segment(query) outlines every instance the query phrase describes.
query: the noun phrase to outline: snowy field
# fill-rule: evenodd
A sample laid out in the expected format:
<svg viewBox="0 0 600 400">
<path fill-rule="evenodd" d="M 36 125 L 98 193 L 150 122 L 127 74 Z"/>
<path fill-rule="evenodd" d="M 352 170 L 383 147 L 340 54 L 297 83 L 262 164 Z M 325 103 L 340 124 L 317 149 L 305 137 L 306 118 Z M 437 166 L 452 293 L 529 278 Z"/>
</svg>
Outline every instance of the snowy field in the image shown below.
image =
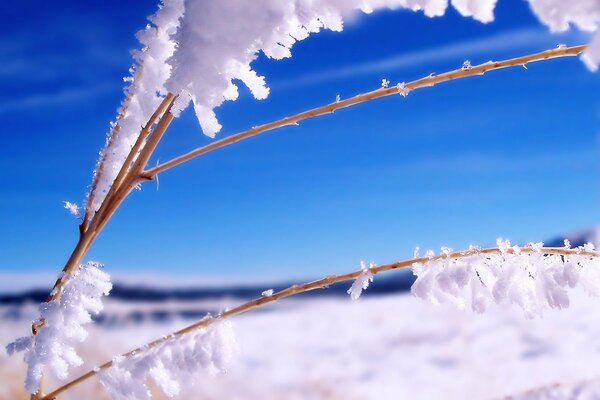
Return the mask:
<svg viewBox="0 0 600 400">
<path fill-rule="evenodd" d="M 516 398 L 553 399 L 600 399 L 600 385 L 593 380 L 600 375 L 600 301 L 574 295 L 573 304 L 568 310 L 550 312 L 542 319 L 527 321 L 521 311 L 511 307 L 496 307 L 481 315 L 432 306 L 408 295 L 372 296 L 367 295 L 354 303 L 347 298 L 314 298 L 288 301 L 259 312 L 248 314 L 233 320 L 240 348 L 227 375 L 200 382 L 178 397 L 190 399 L 500 399 L 512 395 Z M 95 326 L 82 351 L 88 368 L 121 351 L 125 351 L 190 322 L 179 320 L 168 323 L 131 323 L 121 328 Z M 19 356 L 9 359 L 3 352 L 0 358 L 0 399 L 27 399 L 22 387 L 23 366 Z M 8 308 L 0 309 L 0 344 L 4 345 L 13 338 L 27 332 L 29 320 L 26 316 L 35 312 L 32 305 L 16 320 L 6 318 Z M 107 397 L 94 379 L 63 398 L 76 399 L 102 399 Z M 142 304 L 133 305 L 109 300 L 106 313 L 114 314 L 128 308 L 156 307 Z M 218 305 L 205 302 L 185 305 L 190 308 L 224 307 L 227 302 L 220 301 Z M 162 304 L 176 309 L 180 304 Z"/>
</svg>

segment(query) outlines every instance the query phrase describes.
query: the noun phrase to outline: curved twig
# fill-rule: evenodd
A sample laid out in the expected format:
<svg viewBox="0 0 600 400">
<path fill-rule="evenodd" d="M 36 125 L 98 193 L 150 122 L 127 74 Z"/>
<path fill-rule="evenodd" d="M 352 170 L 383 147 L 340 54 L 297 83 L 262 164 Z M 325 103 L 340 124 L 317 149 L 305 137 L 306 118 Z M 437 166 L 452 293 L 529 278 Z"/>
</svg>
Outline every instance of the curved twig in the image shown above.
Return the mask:
<svg viewBox="0 0 600 400">
<path fill-rule="evenodd" d="M 428 76 L 408 83 L 404 83 L 397 87 L 384 87 L 343 100 L 338 101 L 306 111 L 235 134 L 196 149 L 150 169 L 144 172 L 145 178 L 151 180 L 159 173 L 172 168 L 204 154 L 274 129 L 289 125 L 297 125 L 300 121 L 332 113 L 338 110 L 379 98 L 396 94 L 406 95 L 411 91 L 449 81 L 473 76 L 482 75 L 489 71 L 518 66 L 525 66 L 530 63 L 554 58 L 579 55 L 584 52 L 587 46 L 581 45 L 572 47 L 558 46 L 557 48 L 519 57 L 501 61 L 491 61 L 475 66 L 464 67 L 438 75 L 432 74 Z"/>
<path fill-rule="evenodd" d="M 298 285 L 294 285 L 268 296 L 256 298 L 215 316 L 206 317 L 169 335 L 164 336 L 137 348 L 122 355 L 124 358 L 158 346 L 172 339 L 207 327 L 215 323 L 250 311 L 285 298 L 318 289 L 322 289 L 337 283 L 354 280 L 362 274 L 363 269 L 349 273 L 329 276 L 318 280 Z M 488 248 L 483 250 L 473 249 L 430 257 L 419 257 L 380 266 L 370 267 L 369 271 L 374 275 L 383 272 L 411 267 L 415 263 L 427 263 L 442 259 L 452 258 L 457 259 L 482 254 L 498 254 L 503 252 L 498 248 Z M 41 400 L 50 400 L 94 376 L 100 371 L 111 367 L 113 362 L 109 361 L 63 385 L 50 393 L 42 397 Z M 539 249 L 534 249 L 530 247 L 524 247 L 519 250 L 523 253 L 540 252 L 547 255 L 551 254 L 560 255 L 577 255 L 599 257 L 600 253 L 578 249 L 573 249 L 553 247 L 547 247 Z M 514 254 L 514 248 L 509 248 L 504 252 Z"/>
</svg>

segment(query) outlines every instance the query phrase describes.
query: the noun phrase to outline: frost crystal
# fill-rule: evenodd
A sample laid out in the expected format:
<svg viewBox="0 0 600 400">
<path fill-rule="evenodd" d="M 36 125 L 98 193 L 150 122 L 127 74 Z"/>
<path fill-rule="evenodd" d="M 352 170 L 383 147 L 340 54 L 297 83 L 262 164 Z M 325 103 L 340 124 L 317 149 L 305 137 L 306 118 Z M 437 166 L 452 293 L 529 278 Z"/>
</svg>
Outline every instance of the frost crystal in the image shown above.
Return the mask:
<svg viewBox="0 0 600 400">
<path fill-rule="evenodd" d="M 270 290 L 266 290 L 261 293 L 261 296 L 264 297 L 271 297 L 273 295 L 274 291 L 273 289 L 268 289 Z"/>
<path fill-rule="evenodd" d="M 102 271 L 100 264 L 92 262 L 80 266 L 64 285 L 62 294 L 59 299 L 41 304 L 39 308 L 43 325 L 36 335 L 17 339 L 6 347 L 8 353 L 23 352 L 25 361 L 27 365 L 26 390 L 30 393 L 35 393 L 38 389 L 41 377 L 46 367 L 60 380 L 67 378 L 69 366 L 80 366 L 83 362 L 75 350 L 75 345 L 85 340 L 87 333 L 84 326 L 91 321 L 91 314 L 97 314 L 103 309 L 101 297 L 107 295 L 112 288 L 109 275 Z"/>
<path fill-rule="evenodd" d="M 580 249 L 579 254 L 564 255 L 550 254 L 542 254 L 543 243 L 531 243 L 526 246 L 528 252 L 517 246 L 510 246 L 510 242 L 498 239 L 499 253 L 478 253 L 458 258 L 443 257 L 424 263 L 414 263 L 412 269 L 417 278 L 411 289 L 412 293 L 418 297 L 436 304 L 449 303 L 461 309 L 470 308 L 476 312 L 484 312 L 492 302 L 499 303 L 508 301 L 519 306 L 528 318 L 541 316 L 546 309 L 552 308 L 561 309 L 569 306 L 569 298 L 567 289 L 580 286 L 589 294 L 600 297 L 600 258 L 582 253 L 594 251 L 588 244 Z"/>
<path fill-rule="evenodd" d="M 134 399 L 138 400 L 151 399 L 151 394 L 147 384 L 148 379 L 153 380 L 158 388 L 168 397 L 172 397 L 180 393 L 182 387 L 189 387 L 206 376 L 210 377 L 224 372 L 231 359 L 236 348 L 236 343 L 230 322 L 220 322 L 186 335 L 172 337 L 155 347 L 127 357 L 116 357 L 111 367 L 98 373 L 101 382 L 113 399 Z"/>
<path fill-rule="evenodd" d="M 462 68 L 464 70 L 471 70 L 473 67 L 470 60 L 467 60 L 463 63 Z"/>
<path fill-rule="evenodd" d="M 64 208 L 68 210 L 70 214 L 76 217 L 77 218 L 81 218 L 80 210 L 78 205 L 76 203 L 72 203 L 68 201 L 64 201 Z"/>
<path fill-rule="evenodd" d="M 386 79 L 382 79 L 382 83 L 381 84 L 382 88 L 387 88 L 389 87 L 390 81 Z"/>
<path fill-rule="evenodd" d="M 352 300 L 357 300 L 361 295 L 363 290 L 366 290 L 368 287 L 370 282 L 374 282 L 373 281 L 374 276 L 370 269 L 376 267 L 375 263 L 370 263 L 369 267 L 366 266 L 364 262 L 361 261 L 361 273 L 356 279 L 348 290 L 347 292 L 351 297 Z"/>
<path fill-rule="evenodd" d="M 398 93 L 404 97 L 406 97 L 409 93 L 410 91 L 411 90 L 406 87 L 406 83 L 404 82 L 400 83 L 397 86 Z"/>
</svg>

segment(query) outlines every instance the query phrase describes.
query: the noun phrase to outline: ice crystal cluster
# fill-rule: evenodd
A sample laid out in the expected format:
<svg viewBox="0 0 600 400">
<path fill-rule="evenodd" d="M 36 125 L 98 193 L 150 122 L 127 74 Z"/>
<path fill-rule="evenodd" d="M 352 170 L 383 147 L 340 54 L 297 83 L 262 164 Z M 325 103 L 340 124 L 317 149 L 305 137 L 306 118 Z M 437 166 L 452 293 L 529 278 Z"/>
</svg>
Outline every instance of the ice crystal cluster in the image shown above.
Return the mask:
<svg viewBox="0 0 600 400">
<path fill-rule="evenodd" d="M 368 268 L 365 263 L 361 261 L 361 273 L 356 279 L 348 290 L 347 292 L 350 296 L 352 300 L 358 300 L 362 293 L 362 291 L 367 289 L 374 278 L 374 274 L 371 272 L 371 268 L 377 267 L 374 263 L 370 263 Z"/>
<path fill-rule="evenodd" d="M 179 394 L 182 386 L 187 387 L 198 381 L 204 376 L 212 376 L 225 371 L 236 348 L 232 327 L 229 322 L 224 321 L 185 335 L 171 337 L 156 347 L 144 350 L 131 356 L 114 358 L 112 367 L 99 372 L 100 380 L 113 399 L 134 399 L 138 400 L 151 399 L 151 393 L 147 385 L 147 380 L 151 378 L 159 389 L 169 398 Z"/>
<path fill-rule="evenodd" d="M 214 110 L 225 101 L 238 99 L 239 92 L 235 81 L 244 82 L 256 99 L 265 99 L 270 92 L 265 79 L 250 66 L 260 53 L 272 59 L 291 57 L 291 49 L 295 43 L 323 29 L 342 31 L 345 18 L 357 11 L 368 13 L 385 8 L 404 8 L 416 11 L 420 10 L 430 17 L 443 15 L 450 4 L 464 16 L 469 16 L 483 22 L 493 21 L 496 0 L 257 0 L 249 1 L 227 0 L 212 1 L 196 0 L 162 0 L 159 11 L 149 19 L 151 24 L 137 34 L 143 48 L 134 53 L 136 64 L 128 81 L 130 85 L 126 90 L 126 98 L 119 111 L 118 122 L 113 125 L 106 147 L 100 154 L 86 208 L 94 212 L 99 208 L 141 130 L 167 91 L 179 95 L 172 110 L 176 116 L 191 103 L 204 133 L 212 138 L 221 128 Z M 556 31 L 566 30 L 572 24 L 586 31 L 596 31 L 600 22 L 600 2 L 596 0 L 529 0 L 532 8 L 540 20 Z M 600 61 L 600 34 L 596 36 L 584 58 L 590 68 L 595 69 Z"/>
<path fill-rule="evenodd" d="M 518 305 L 528 318 L 542 316 L 543 312 L 550 308 L 560 309 L 569 307 L 568 289 L 580 287 L 592 296 L 600 296 L 600 259 L 596 256 L 591 255 L 594 250 L 593 244 L 588 244 L 568 254 L 544 254 L 543 243 L 530 244 L 524 249 L 517 246 L 511 246 L 509 241 L 498 240 L 498 253 L 483 253 L 473 247 L 468 255 L 455 258 L 451 257 L 451 249 L 443 248 L 441 256 L 428 262 L 416 263 L 411 267 L 417 278 L 411 289 L 413 295 L 436 304 L 451 304 L 461 309 L 470 308 L 476 312 L 484 312 L 490 304 L 508 302 Z M 425 256 L 432 258 L 434 253 L 430 252 Z"/>
<path fill-rule="evenodd" d="M 62 294 L 58 300 L 43 303 L 39 306 L 42 326 L 35 336 L 22 337 L 7 346 L 8 353 L 23 352 L 25 361 L 27 365 L 26 390 L 31 393 L 35 393 L 38 389 L 41 377 L 45 369 L 51 371 L 55 377 L 62 380 L 67 378 L 69 366 L 80 366 L 83 362 L 75 350 L 75 346 L 79 343 L 84 341 L 87 336 L 85 325 L 92 321 L 91 315 L 99 313 L 103 309 L 101 298 L 109 293 L 112 287 L 109 275 L 102 271 L 100 263 L 90 262 L 79 267 L 69 278 L 65 276 L 61 279 L 68 279 L 63 288 Z"/>
</svg>

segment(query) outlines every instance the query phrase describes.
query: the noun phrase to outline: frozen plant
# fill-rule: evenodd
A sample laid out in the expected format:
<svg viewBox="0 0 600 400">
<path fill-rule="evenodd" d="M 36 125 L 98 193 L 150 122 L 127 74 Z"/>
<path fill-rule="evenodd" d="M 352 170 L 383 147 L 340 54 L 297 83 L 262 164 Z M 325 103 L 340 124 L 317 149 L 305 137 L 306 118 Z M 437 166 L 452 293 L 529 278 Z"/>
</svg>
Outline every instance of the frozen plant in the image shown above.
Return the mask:
<svg viewBox="0 0 600 400">
<path fill-rule="evenodd" d="M 149 124 L 156 119 L 159 120 L 149 139 L 140 151 L 140 162 L 136 162 L 117 182 L 117 189 L 110 192 L 105 201 L 109 200 L 110 207 L 94 215 L 89 226 L 80 226 L 80 238 L 72 256 L 63 270 L 68 274 L 74 273 L 74 263 L 83 257 L 105 224 L 129 192 L 142 181 L 155 178 L 158 173 L 175 167 L 201 155 L 282 126 L 297 125 L 299 121 L 330 113 L 336 110 L 394 94 L 396 91 L 383 91 L 379 88 L 372 91 L 357 95 L 339 103 L 331 103 L 235 134 L 212 144 L 202 147 L 146 170 L 148 160 L 172 119 L 169 109 L 175 100 L 175 96 L 168 94 L 160 104 L 166 108 L 161 118 L 159 113 L 154 113 Z M 495 69 L 518 66 L 528 63 L 579 54 L 585 49 L 584 45 L 559 49 L 553 49 L 516 58 L 477 65 L 470 70 L 459 69 L 440 74 L 425 77 L 399 86 L 404 90 L 414 90 L 457 79 L 480 75 Z M 365 283 L 366 273 L 362 270 L 343 276 L 332 277 L 274 293 L 273 296 L 263 297 L 223 313 L 224 317 L 229 317 L 304 291 L 324 287 L 339 281 L 354 280 L 363 275 L 359 283 Z M 64 385 L 38 398 L 50 400 L 84 379 L 80 379 Z M 369 272 L 373 274 L 397 268 L 406 268 L 413 264 L 398 263 L 380 267 L 372 267 Z M 59 300 L 65 282 L 61 280 L 56 285 L 48 302 Z M 425 259 L 418 262 L 436 260 L 433 254 L 428 252 Z M 210 322 L 194 325 L 192 329 L 209 326 Z M 40 324 L 40 332 L 45 329 L 44 320 Z M 88 373 L 83 378 L 87 379 L 96 373 Z"/>
<path fill-rule="evenodd" d="M 41 306 L 35 337 L 19 339 L 9 346 L 9 351 L 23 351 L 29 368 L 27 387 L 30 392 L 37 392 L 43 369 L 47 367 L 59 378 L 65 378 L 69 366 L 81 363 L 72 345 L 86 336 L 83 326 L 90 318 L 90 313 L 101 308 L 99 297 L 111 288 L 107 278 L 104 287 L 96 285 L 98 292 L 76 292 L 78 279 L 85 278 L 87 270 L 94 271 L 97 267 L 81 268 L 82 259 L 123 200 L 143 182 L 156 179 L 158 174 L 199 156 L 276 128 L 297 124 L 301 121 L 396 93 L 397 90 L 375 90 L 331 103 L 243 131 L 149 168 L 147 164 L 172 121 L 191 103 L 204 134 L 213 137 L 222 129 L 214 110 L 226 101 L 238 99 L 238 80 L 248 87 L 255 98 L 264 100 L 270 93 L 265 80 L 250 65 L 261 53 L 274 60 L 290 57 L 293 44 L 324 29 L 342 31 L 345 20 L 357 11 L 367 13 L 386 8 L 403 8 L 422 12 L 430 17 L 443 15 L 450 4 L 463 15 L 487 22 L 492 20 L 496 0 L 267 0 L 245 1 L 162 0 L 158 12 L 150 18 L 150 24 L 137 35 L 142 48 L 134 53 L 135 63 L 116 122 L 112 124 L 105 148 L 100 155 L 86 203 L 78 243 L 63 269 L 65 278 L 57 282 L 48 301 Z M 512 59 L 481 64 L 398 84 L 397 92 L 404 97 L 412 91 L 452 80 L 481 75 L 495 69 L 525 65 L 530 62 L 583 54 L 590 68 L 596 68 L 600 56 L 599 39 L 595 38 L 590 46 L 561 47 Z M 556 30 L 563 30 L 574 24 L 587 31 L 597 31 L 599 5 L 597 0 L 570 2 L 555 0 L 528 0 L 540 19 Z M 331 277 L 264 296 L 222 314 L 229 317 L 286 297 L 341 281 L 356 280 L 349 292 L 357 299 L 376 273 L 410 266 L 411 264 L 397 263 L 380 267 L 372 266 L 343 276 Z M 149 375 L 162 386 L 166 394 L 176 393 L 176 384 L 163 365 L 168 358 L 140 354 L 136 363 L 129 357 L 115 362 L 116 369 L 145 379 Z M 529 270 L 544 283 L 539 291 L 546 295 L 548 306 L 565 306 L 565 300 L 560 289 L 572 280 L 545 279 L 546 275 L 532 266 Z M 473 282 L 480 278 L 482 293 L 470 299 L 472 307 L 480 311 L 486 307 L 485 279 L 473 268 L 465 267 L 468 273 L 456 281 L 446 279 L 446 292 L 467 279 Z M 506 285 L 507 297 L 514 301 L 523 298 L 513 294 L 512 288 L 518 286 L 512 276 L 498 272 L 498 294 Z M 446 262 L 458 258 L 447 248 L 439 258 L 430 253 L 415 263 Z M 505 249 L 484 254 L 500 254 L 505 262 L 517 250 Z M 537 262 L 552 260 L 552 254 L 542 257 L 543 250 L 536 246 Z M 51 399 L 71 386 L 64 386 L 40 397 Z M 118 376 L 109 375 L 104 380 L 116 383 L 117 396 L 121 396 Z M 215 319 L 192 326 L 193 330 L 208 327 Z M 80 210 L 72 203 L 64 204 L 75 215 Z M 590 279 L 582 279 L 581 284 L 595 288 Z M 535 313 L 537 308 L 526 303 L 526 312 Z M 593 257 L 584 251 L 580 255 L 567 252 L 569 256 Z M 132 388 L 137 380 L 132 378 L 123 386 Z M 131 393 L 143 393 L 145 385 Z M 566 268 L 552 267 L 565 274 Z M 529 248 L 521 253 L 531 253 L 535 248 Z M 472 248 L 467 256 L 476 257 Z M 384 80 L 382 84 L 385 88 L 390 81 Z"/>
<path fill-rule="evenodd" d="M 62 279 L 66 280 L 60 299 L 44 303 L 39 306 L 40 317 L 44 326 L 34 335 L 20 338 L 7 346 L 8 353 L 23 352 L 25 361 L 27 365 L 26 390 L 31 393 L 36 393 L 44 370 L 48 369 L 60 380 L 67 378 L 69 366 L 80 366 L 84 362 L 76 352 L 75 346 L 84 341 L 88 334 L 84 326 L 92 321 L 91 316 L 99 313 L 103 308 L 101 298 L 109 293 L 112 287 L 109 275 L 101 270 L 101 265 L 95 262 L 89 262 L 80 266 L 72 276 L 63 276 Z"/>
<path fill-rule="evenodd" d="M 104 370 L 99 373 L 100 380 L 113 399 L 134 399 L 138 400 L 151 399 L 151 393 L 147 385 L 147 379 L 153 380 L 158 388 L 169 398 L 179 394 L 182 387 L 188 387 L 199 381 L 205 376 L 212 376 L 225 371 L 236 348 L 236 343 L 230 322 L 224 321 L 188 334 L 170 337 L 159 345 L 131 355 L 116 357 L 113 361 L 111 367 Z"/>
<path fill-rule="evenodd" d="M 176 117 L 191 103 L 204 133 L 212 138 L 222 129 L 214 110 L 226 101 L 236 100 L 239 95 L 236 80 L 243 82 L 256 99 L 265 99 L 270 93 L 264 76 L 260 76 L 250 65 L 261 52 L 269 58 L 276 59 L 291 57 L 291 50 L 294 44 L 323 29 L 342 31 L 345 17 L 357 11 L 368 13 L 384 8 L 406 8 L 416 11 L 422 10 L 429 17 L 442 16 L 446 11 L 449 0 L 317 0 L 287 0 L 283 1 L 261 0 L 242 2 L 235 0 L 210 1 L 194 0 L 162 0 L 159 11 L 149 19 L 151 24 L 137 34 L 143 49 L 133 53 L 136 63 L 132 69 L 132 76 L 125 80 L 130 83 L 116 122 L 112 126 L 105 148 L 102 152 L 94 173 L 92 188 L 88 196 L 85 219 L 98 210 L 139 135 L 139 131 L 159 105 L 162 98 L 169 92 L 178 96 L 173 106 L 173 113 Z M 529 0 L 532 8 L 540 20 L 556 31 L 567 30 L 572 23 L 589 32 L 597 31 L 600 20 L 600 3 L 596 0 L 564 1 L 560 0 Z M 452 0 L 451 5 L 464 16 L 472 17 L 484 23 L 492 21 L 496 0 Z M 600 34 L 596 36 L 583 57 L 589 67 L 595 70 L 600 60 Z"/>
<path fill-rule="evenodd" d="M 162 0 L 159 9 L 153 16 L 149 17 L 151 23 L 136 34 L 143 48 L 132 53 L 136 64 L 130 69 L 132 75 L 124 79 L 129 85 L 125 90 L 125 99 L 119 108 L 117 121 L 111 124 L 111 129 L 95 169 L 91 189 L 88 195 L 86 207 L 86 218 L 98 211 L 135 142 L 140 134 L 140 130 L 147 122 L 159 105 L 162 99 L 168 92 L 165 88 L 165 84 L 171 73 L 171 67 L 167 62 L 175 50 L 176 44 L 172 37 L 176 31 L 184 11 L 184 0 Z"/>
</svg>

